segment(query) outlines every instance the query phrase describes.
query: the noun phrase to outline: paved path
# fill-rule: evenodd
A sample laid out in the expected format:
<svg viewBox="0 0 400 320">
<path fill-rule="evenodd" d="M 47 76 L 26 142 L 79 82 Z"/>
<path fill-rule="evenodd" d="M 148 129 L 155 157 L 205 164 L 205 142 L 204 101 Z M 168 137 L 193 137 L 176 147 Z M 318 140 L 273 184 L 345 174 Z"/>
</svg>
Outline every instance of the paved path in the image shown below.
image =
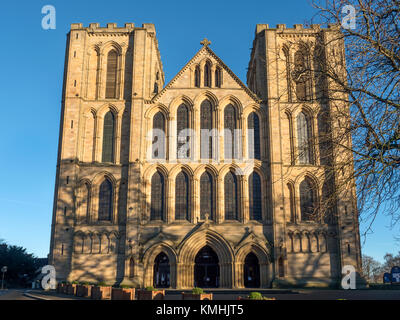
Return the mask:
<svg viewBox="0 0 400 320">
<path fill-rule="evenodd" d="M 9 289 L 11 290 L 0 290 L 0 300 L 35 300 L 34 298 L 28 297 L 24 295 L 25 290 L 15 290 Z"/>
<path fill-rule="evenodd" d="M 400 290 L 355 290 L 357 291 L 349 290 L 297 290 L 290 293 L 262 293 L 264 297 L 272 298 L 276 298 L 276 300 L 336 300 L 340 299 L 351 300 L 400 300 Z M 213 292 L 213 300 L 237 300 L 239 296 L 244 297 L 248 295 L 248 292 L 240 293 L 237 292 L 231 293 L 226 292 L 222 293 L 217 293 Z M 164 300 L 181 300 L 181 295 L 176 293 L 167 293 Z"/>
<path fill-rule="evenodd" d="M 0 300 L 82 300 L 83 298 L 67 295 L 60 295 L 53 292 L 47 292 L 40 290 L 18 289 L 11 289 L 9 290 L 0 290 Z"/>
<path fill-rule="evenodd" d="M 261 291 L 265 297 L 272 297 L 278 300 L 336 300 L 340 299 L 351 300 L 400 300 L 400 290 L 312 290 L 296 289 L 291 291 L 285 290 L 271 290 L 263 292 Z M 47 292 L 39 290 L 0 290 L 0 300 L 89 300 L 91 299 L 77 297 L 69 295 L 58 294 L 54 292 Z M 213 300 L 237 300 L 239 296 L 244 296 L 248 295 L 248 291 L 234 291 L 222 290 L 219 292 L 213 290 Z M 181 300 L 181 293 L 177 290 L 166 291 L 165 300 Z"/>
</svg>

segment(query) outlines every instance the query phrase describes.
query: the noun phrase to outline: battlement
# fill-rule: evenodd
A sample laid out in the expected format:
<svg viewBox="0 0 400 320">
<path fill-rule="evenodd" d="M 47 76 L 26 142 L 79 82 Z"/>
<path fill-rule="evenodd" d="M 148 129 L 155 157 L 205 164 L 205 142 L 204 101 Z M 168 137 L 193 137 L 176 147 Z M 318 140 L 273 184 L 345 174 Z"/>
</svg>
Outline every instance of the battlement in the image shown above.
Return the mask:
<svg viewBox="0 0 400 320">
<path fill-rule="evenodd" d="M 155 33 L 155 28 L 154 24 L 148 23 L 146 23 L 142 24 L 142 27 L 135 27 L 134 23 L 125 23 L 123 27 L 119 27 L 118 28 L 117 23 L 107 23 L 105 27 L 101 27 L 99 23 L 90 23 L 88 27 L 84 27 L 82 23 L 72 23 L 71 26 L 71 30 L 85 30 L 89 32 L 130 32 L 136 29 L 144 29 L 148 31 L 148 32 L 152 32 Z"/>
<path fill-rule="evenodd" d="M 294 23 L 293 28 L 289 28 L 284 24 L 277 24 L 275 28 L 271 27 L 269 27 L 269 24 L 257 24 L 256 29 L 256 34 L 257 34 L 263 31 L 268 30 L 276 31 L 282 33 L 294 33 L 298 32 L 307 33 L 312 33 L 322 31 L 320 30 L 336 31 L 340 30 L 340 26 L 336 24 L 330 24 L 326 27 L 322 27 L 321 24 L 311 24 L 310 27 L 306 27 L 302 24 L 295 24 Z"/>
</svg>

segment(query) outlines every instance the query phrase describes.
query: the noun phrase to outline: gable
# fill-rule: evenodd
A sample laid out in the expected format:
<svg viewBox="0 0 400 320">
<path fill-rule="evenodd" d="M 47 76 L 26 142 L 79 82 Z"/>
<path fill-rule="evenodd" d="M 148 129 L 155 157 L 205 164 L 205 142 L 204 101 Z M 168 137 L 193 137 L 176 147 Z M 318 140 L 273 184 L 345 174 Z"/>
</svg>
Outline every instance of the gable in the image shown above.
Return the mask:
<svg viewBox="0 0 400 320">
<path fill-rule="evenodd" d="M 259 103 L 260 99 L 239 79 L 207 45 L 204 45 L 195 55 L 162 90 L 157 95 L 153 97 L 152 102 L 157 102 L 160 97 L 164 95 L 166 91 L 176 89 L 202 89 L 209 88 L 203 86 L 203 82 L 199 88 L 195 87 L 194 82 L 195 70 L 198 65 L 203 70 L 207 61 L 211 64 L 212 68 L 211 75 L 213 79 L 215 76 L 215 68 L 219 67 L 222 73 L 222 83 L 220 87 L 212 87 L 209 89 L 237 89 L 242 90 L 255 102 Z"/>
</svg>

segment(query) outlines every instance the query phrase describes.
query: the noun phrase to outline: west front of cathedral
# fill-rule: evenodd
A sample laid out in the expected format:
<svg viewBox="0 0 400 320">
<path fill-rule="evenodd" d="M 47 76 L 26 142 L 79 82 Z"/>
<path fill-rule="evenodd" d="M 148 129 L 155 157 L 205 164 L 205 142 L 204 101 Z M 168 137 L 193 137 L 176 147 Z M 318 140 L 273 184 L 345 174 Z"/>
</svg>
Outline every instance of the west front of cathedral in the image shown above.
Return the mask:
<svg viewBox="0 0 400 320">
<path fill-rule="evenodd" d="M 323 92 L 327 84 L 309 71 L 318 45 L 324 48 L 325 58 L 332 52 L 343 61 L 344 43 L 334 39 L 339 30 L 332 25 L 328 28 L 278 25 L 275 29 L 263 24 L 257 25 L 245 85 L 211 49 L 212 45 L 206 38 L 201 42 L 200 49 L 168 84 L 164 84 L 164 74 L 154 24 L 144 24 L 140 28 L 129 22 L 123 28 L 111 23 L 104 27 L 94 23 L 86 27 L 73 23 L 67 39 L 61 120 L 49 264 L 55 265 L 57 280 L 99 282 L 147 287 L 187 289 L 195 287 L 212 288 L 266 288 L 284 286 L 331 286 L 340 283 L 343 266 L 350 265 L 360 272 L 361 254 L 354 186 L 345 193 L 337 193 L 331 210 L 321 210 L 322 199 L 334 191 L 342 175 L 326 171 L 327 164 L 337 162 L 338 152 L 327 152 L 329 141 L 321 142 L 322 133 L 335 126 L 328 97 Z"/>
</svg>

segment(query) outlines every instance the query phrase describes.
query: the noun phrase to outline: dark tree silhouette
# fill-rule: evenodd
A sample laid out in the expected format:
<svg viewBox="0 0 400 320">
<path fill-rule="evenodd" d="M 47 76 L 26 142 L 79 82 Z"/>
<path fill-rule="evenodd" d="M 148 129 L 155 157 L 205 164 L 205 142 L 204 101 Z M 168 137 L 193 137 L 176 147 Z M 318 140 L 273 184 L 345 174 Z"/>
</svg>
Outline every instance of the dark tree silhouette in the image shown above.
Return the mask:
<svg viewBox="0 0 400 320">
<path fill-rule="evenodd" d="M 7 273 L 5 275 L 5 282 L 7 285 L 7 287 L 24 287 L 28 285 L 33 278 L 37 275 L 37 271 L 40 265 L 40 260 L 32 254 L 29 254 L 25 248 L 13 245 L 9 245 L 3 241 L 0 241 L 0 268 L 4 266 L 8 267 Z"/>
</svg>

